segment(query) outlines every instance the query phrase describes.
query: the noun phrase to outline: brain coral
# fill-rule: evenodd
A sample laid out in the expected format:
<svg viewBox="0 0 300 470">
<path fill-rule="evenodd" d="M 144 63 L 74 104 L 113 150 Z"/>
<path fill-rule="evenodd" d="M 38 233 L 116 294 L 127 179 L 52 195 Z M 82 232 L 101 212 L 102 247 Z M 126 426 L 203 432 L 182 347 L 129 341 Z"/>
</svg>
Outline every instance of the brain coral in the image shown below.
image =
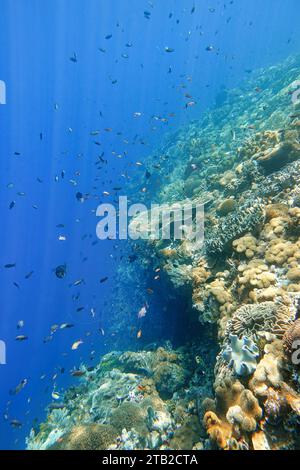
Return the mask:
<svg viewBox="0 0 300 470">
<path fill-rule="evenodd" d="M 274 302 L 263 302 L 259 304 L 244 305 L 238 309 L 228 323 L 227 328 L 227 337 L 230 333 L 240 337 L 244 335 L 254 339 L 257 337 L 257 333 L 261 331 L 272 333 L 281 338 L 291 323 L 293 315 L 288 306 L 282 304 L 278 304 Z"/>
</svg>

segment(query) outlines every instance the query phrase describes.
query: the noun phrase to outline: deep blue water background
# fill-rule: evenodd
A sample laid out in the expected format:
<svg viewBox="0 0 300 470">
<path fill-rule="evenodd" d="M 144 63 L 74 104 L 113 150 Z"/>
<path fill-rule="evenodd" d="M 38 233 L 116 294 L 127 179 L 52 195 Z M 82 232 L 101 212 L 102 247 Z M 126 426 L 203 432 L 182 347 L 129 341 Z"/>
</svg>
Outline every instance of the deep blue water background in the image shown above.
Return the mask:
<svg viewBox="0 0 300 470">
<path fill-rule="evenodd" d="M 68 371 L 82 360 L 88 361 L 92 349 L 99 356 L 105 349 L 105 338 L 99 334 L 99 325 L 105 329 L 107 320 L 101 312 L 114 287 L 111 280 L 118 260 L 118 252 L 112 249 L 112 242 L 93 243 L 96 239 L 95 229 L 97 220 L 93 211 L 103 199 L 102 192 L 124 184 L 123 171 L 131 175 L 140 170 L 133 163 L 149 154 L 165 134 L 198 117 L 213 104 L 221 86 L 233 87 L 253 69 L 273 64 L 300 50 L 299 24 L 300 4 L 299 0 L 179 0 L 57 0 L 0 0 L 0 78 L 7 84 L 7 104 L 0 107 L 0 210 L 1 220 L 0 243 L 0 338 L 7 343 L 7 365 L 0 367 L 0 449 L 22 449 L 34 418 L 43 419 L 45 406 L 52 400 L 53 376 L 60 366 L 67 370 L 55 381 L 59 388 L 72 383 Z M 56 332 L 52 342 L 44 344 L 42 339 L 48 335 L 51 325 L 65 322 L 75 323 L 75 329 Z M 54 276 L 53 268 L 65 262 L 67 266 L 67 277 L 61 281 Z M 25 378 L 30 382 L 17 397 L 9 397 L 9 391 Z M 96 172 L 95 161 L 103 151 L 108 162 L 101 171 Z M 170 113 L 176 113 L 167 124 L 151 120 L 152 115 L 166 116 Z M 187 110 L 184 95 L 188 91 L 198 104 Z M 77 191 L 90 194 L 91 198 L 82 204 L 74 197 Z M 9 424 L 10 419 L 19 419 L 24 426 L 16 431 Z M 71 351 L 72 342 L 81 338 L 85 343 L 76 351 Z M 17 333 L 29 335 L 28 341 L 20 343 L 15 341 Z M 84 278 L 85 284 L 78 287 L 68 287 L 72 282 Z M 16 325 L 19 320 L 25 320 L 25 327 L 17 332 Z M 96 318 L 91 320 L 90 307 L 97 310 Z M 99 279 L 107 275 L 110 279 L 100 286 Z M 82 297 L 75 303 L 71 297 L 79 292 Z M 16 268 L 4 269 L 6 263 L 16 263 Z M 86 308 L 81 314 L 74 312 L 80 305 Z M 128 153 L 119 159 L 111 152 Z M 101 130 L 99 136 L 90 136 L 92 130 Z M 8 420 L 3 417 L 9 399 Z M 67 236 L 66 242 L 57 240 L 60 234 Z M 133 118 L 133 112 L 142 112 L 141 118 Z M 144 11 L 151 12 L 150 19 L 144 18 Z M 165 46 L 175 49 L 172 53 L 165 52 Z M 212 52 L 205 51 L 208 45 L 215 46 Z M 24 276 L 31 271 L 35 271 L 29 280 Z M 69 59 L 76 53 L 77 63 Z M 10 210 L 9 205 L 13 200 L 16 206 Z M 69 179 L 78 181 L 74 187 Z M 107 133 L 103 128 L 113 128 Z"/>
</svg>

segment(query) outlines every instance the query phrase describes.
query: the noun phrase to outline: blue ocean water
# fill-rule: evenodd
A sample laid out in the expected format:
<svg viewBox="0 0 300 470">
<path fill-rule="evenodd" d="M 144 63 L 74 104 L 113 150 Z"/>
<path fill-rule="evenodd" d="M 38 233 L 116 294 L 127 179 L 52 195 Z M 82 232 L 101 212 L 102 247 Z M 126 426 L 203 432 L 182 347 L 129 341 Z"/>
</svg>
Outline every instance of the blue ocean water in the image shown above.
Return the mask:
<svg viewBox="0 0 300 470">
<path fill-rule="evenodd" d="M 127 180 L 138 172 L 137 161 L 141 162 L 161 142 L 165 135 L 198 118 L 210 107 L 214 106 L 216 98 L 224 88 L 232 88 L 258 68 L 268 66 L 300 51 L 299 23 L 300 5 L 298 0 L 221 0 L 113 0 L 0 0 L 0 79 L 6 83 L 6 105 L 0 105 L 0 205 L 2 228 L 0 234 L 0 282 L 1 290 L 0 339 L 6 342 L 7 364 L 0 366 L 0 449 L 24 449 L 26 436 L 34 423 L 44 418 L 46 405 L 50 402 L 54 382 L 60 389 L 73 382 L 68 372 L 82 361 L 90 363 L 92 350 L 98 356 L 108 349 L 105 335 L 111 300 L 114 294 L 113 275 L 121 260 L 123 245 L 114 246 L 114 241 L 97 241 L 95 208 L 107 198 L 102 192 L 115 193 L 114 187 L 121 187 L 125 195 Z M 51 325 L 74 324 L 73 328 L 60 330 L 48 341 Z M 58 265 L 66 265 L 66 277 L 58 279 L 54 271 Z M 18 395 L 9 393 L 24 379 L 29 381 Z M 70 346 L 80 338 L 84 343 L 74 352 Z M 186 107 L 186 92 L 196 104 Z M 11 420 L 18 420 L 23 427 L 12 427 Z M 29 336 L 27 340 L 15 341 L 17 335 Z M 135 285 L 128 294 L 128 303 L 135 292 Z M 81 193 L 85 200 L 81 203 L 76 193 Z M 24 321 L 24 327 L 17 329 L 18 321 Z"/>
</svg>

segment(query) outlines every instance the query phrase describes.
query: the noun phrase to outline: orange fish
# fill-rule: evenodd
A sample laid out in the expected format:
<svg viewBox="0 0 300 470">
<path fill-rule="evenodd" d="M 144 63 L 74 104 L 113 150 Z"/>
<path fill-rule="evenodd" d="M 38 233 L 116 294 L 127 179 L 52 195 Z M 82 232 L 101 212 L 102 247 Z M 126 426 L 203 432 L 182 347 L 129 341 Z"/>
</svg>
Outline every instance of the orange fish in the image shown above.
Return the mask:
<svg viewBox="0 0 300 470">
<path fill-rule="evenodd" d="M 138 339 L 142 337 L 142 330 L 139 330 L 137 334 L 137 337 Z"/>
</svg>

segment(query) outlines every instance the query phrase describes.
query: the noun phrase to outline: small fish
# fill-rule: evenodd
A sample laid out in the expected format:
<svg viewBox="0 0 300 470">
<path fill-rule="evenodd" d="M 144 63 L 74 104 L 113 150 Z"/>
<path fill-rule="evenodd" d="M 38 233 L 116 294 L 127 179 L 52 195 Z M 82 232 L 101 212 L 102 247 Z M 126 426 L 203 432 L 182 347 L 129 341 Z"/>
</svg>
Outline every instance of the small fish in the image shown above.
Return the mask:
<svg viewBox="0 0 300 470">
<path fill-rule="evenodd" d="M 16 336 L 15 340 L 17 341 L 21 341 L 19 342 L 23 341 L 28 340 L 28 336 L 24 335 L 20 335 Z"/>
<path fill-rule="evenodd" d="M 186 108 L 191 107 L 196 105 L 196 102 L 195 101 L 191 101 L 187 103 L 186 104 L 185 106 Z"/>
<path fill-rule="evenodd" d="M 55 324 L 51 326 L 50 330 L 53 335 L 59 328 L 59 325 Z"/>
<path fill-rule="evenodd" d="M 105 39 L 108 40 L 112 38 L 112 34 L 109 34 L 105 36 Z"/>
<path fill-rule="evenodd" d="M 73 282 L 75 283 L 71 284 L 71 285 L 75 287 L 80 286 L 78 285 L 84 284 L 85 280 L 84 282 L 84 279 L 79 279 Z"/>
<path fill-rule="evenodd" d="M 27 385 L 28 381 L 27 379 L 23 379 L 16 387 L 15 389 L 11 390 L 10 390 L 9 394 L 12 395 L 16 395 L 21 392 L 22 389 Z"/>
<path fill-rule="evenodd" d="M 74 327 L 74 324 L 67 323 L 63 323 L 62 325 L 61 323 L 60 329 L 68 329 Z"/>
<path fill-rule="evenodd" d="M 137 333 L 137 337 L 139 340 L 142 336 L 142 330 L 139 330 Z"/>
<path fill-rule="evenodd" d="M 19 320 L 17 324 L 17 329 L 20 329 L 24 327 L 25 323 L 23 320 Z"/>
<path fill-rule="evenodd" d="M 71 371 L 71 376 L 76 377 L 81 377 L 85 375 L 85 371 L 79 370 L 73 370 L 75 371 Z"/>
<path fill-rule="evenodd" d="M 147 310 L 146 306 L 144 306 L 139 310 L 138 314 L 138 318 L 142 318 L 146 316 Z"/>
<path fill-rule="evenodd" d="M 105 278 L 101 278 L 100 281 L 101 284 L 107 281 L 108 279 L 108 277 L 103 277 Z"/>
<path fill-rule="evenodd" d="M 77 56 L 75 52 L 74 52 L 73 56 L 70 57 L 70 61 L 74 62 L 75 64 L 77 61 Z"/>
<path fill-rule="evenodd" d="M 29 273 L 25 275 L 25 279 L 28 279 L 33 275 L 34 271 L 30 271 Z"/>
<path fill-rule="evenodd" d="M 166 45 L 165 50 L 166 52 L 171 53 L 175 51 L 175 49 L 173 48 L 167 47 Z"/>
<path fill-rule="evenodd" d="M 83 203 L 81 202 L 84 202 L 84 197 L 82 193 L 81 192 L 77 192 L 76 194 L 76 198 L 79 202 Z"/>
<path fill-rule="evenodd" d="M 3 267 L 8 269 L 16 267 L 16 263 L 9 263 L 5 265 L 3 265 L 5 266 Z"/>
<path fill-rule="evenodd" d="M 72 345 L 71 349 L 73 350 L 77 350 L 80 345 L 84 343 L 83 342 L 82 340 L 77 340 L 79 341 L 74 342 Z"/>
<path fill-rule="evenodd" d="M 55 268 L 55 274 L 57 278 L 62 279 L 66 276 L 66 265 L 64 264 L 65 265 L 60 265 Z"/>
<path fill-rule="evenodd" d="M 15 207 L 16 203 L 15 201 L 12 201 L 9 206 L 10 211 L 11 210 Z"/>
<path fill-rule="evenodd" d="M 10 425 L 14 428 L 20 428 L 22 427 L 22 423 L 18 420 L 14 419 L 10 421 Z"/>
<path fill-rule="evenodd" d="M 92 318 L 95 318 L 96 314 L 96 310 L 93 308 L 91 308 L 90 311 Z"/>
<path fill-rule="evenodd" d="M 56 391 L 53 391 L 51 395 L 54 400 L 59 400 L 60 398 L 59 392 L 58 394 Z"/>
</svg>

